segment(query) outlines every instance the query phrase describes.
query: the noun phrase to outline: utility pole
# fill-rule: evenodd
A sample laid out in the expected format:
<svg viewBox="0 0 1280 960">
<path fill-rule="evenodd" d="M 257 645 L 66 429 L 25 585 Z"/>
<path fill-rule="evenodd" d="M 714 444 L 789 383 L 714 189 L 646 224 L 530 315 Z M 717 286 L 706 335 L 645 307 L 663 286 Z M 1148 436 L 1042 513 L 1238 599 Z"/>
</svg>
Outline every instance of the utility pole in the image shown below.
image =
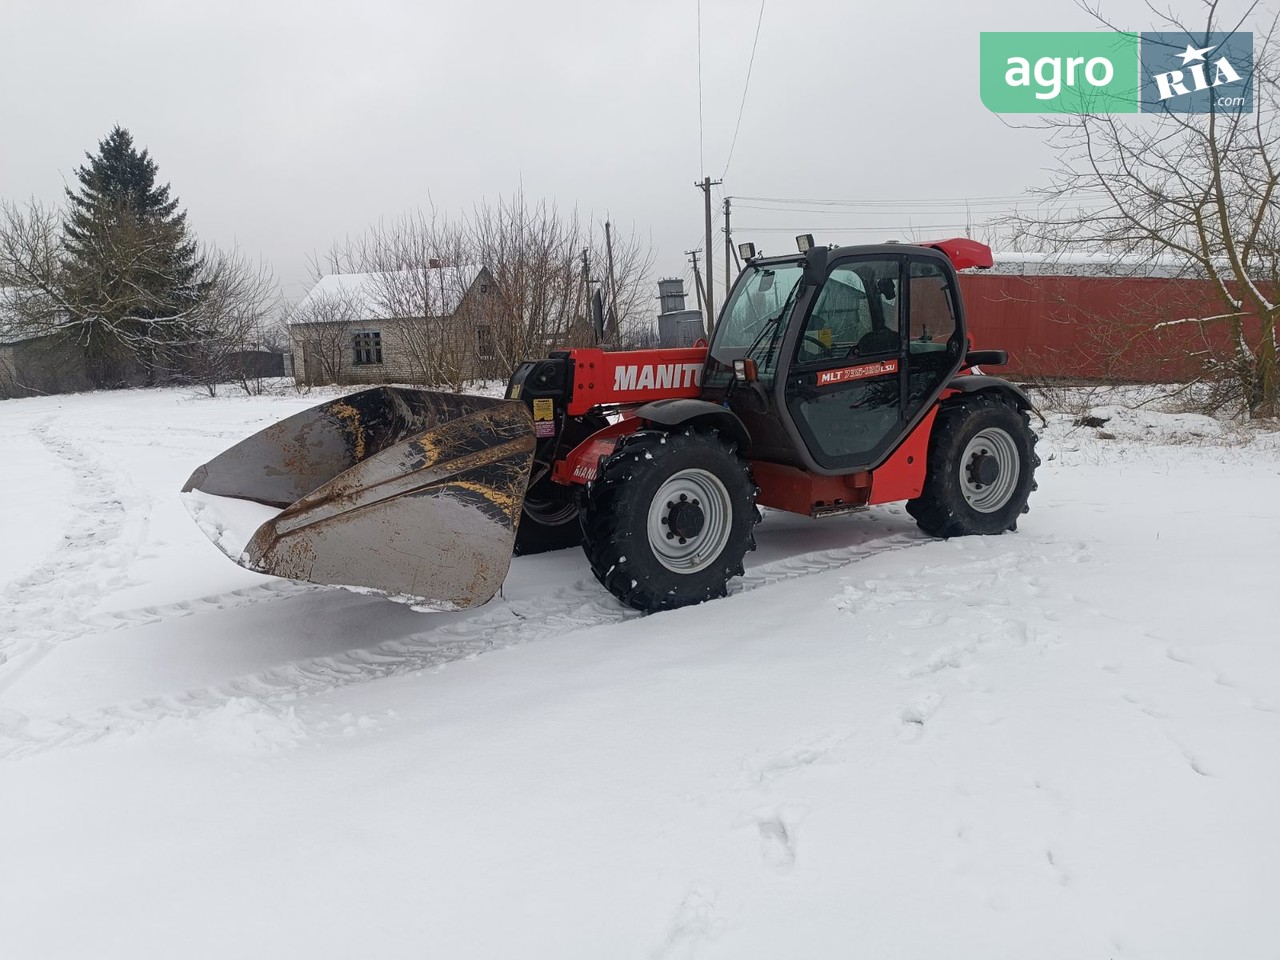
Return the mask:
<svg viewBox="0 0 1280 960">
<path fill-rule="evenodd" d="M 705 286 L 705 299 L 708 337 L 713 333 L 715 320 L 714 307 L 714 296 L 712 286 L 713 280 L 712 233 L 711 186 L 721 184 L 722 180 L 712 180 L 709 176 L 705 176 L 701 182 L 695 182 L 694 186 L 704 191 L 705 237 L 705 244 L 707 272 L 707 278 Z"/>
<path fill-rule="evenodd" d="M 613 319 L 611 333 L 618 334 L 617 325 L 619 321 L 617 314 L 617 304 L 614 259 L 611 238 L 611 222 L 606 219 L 605 226 L 606 249 L 608 264 L 609 296 L 610 312 Z"/>
<path fill-rule="evenodd" d="M 589 251 L 584 248 L 581 253 L 582 267 L 581 266 L 583 297 L 583 314 L 589 327 L 591 320 L 591 291 L 590 268 Z"/>
<path fill-rule="evenodd" d="M 686 256 L 690 257 L 692 262 L 695 284 L 695 292 L 698 304 L 698 309 L 703 311 L 704 301 L 704 289 L 698 265 L 698 250 L 685 251 Z"/>
<path fill-rule="evenodd" d="M 725 280 L 726 302 L 732 285 L 731 274 L 732 245 L 730 227 L 730 214 L 731 200 L 727 195 L 724 199 L 724 235 L 725 253 L 724 272 Z"/>
</svg>

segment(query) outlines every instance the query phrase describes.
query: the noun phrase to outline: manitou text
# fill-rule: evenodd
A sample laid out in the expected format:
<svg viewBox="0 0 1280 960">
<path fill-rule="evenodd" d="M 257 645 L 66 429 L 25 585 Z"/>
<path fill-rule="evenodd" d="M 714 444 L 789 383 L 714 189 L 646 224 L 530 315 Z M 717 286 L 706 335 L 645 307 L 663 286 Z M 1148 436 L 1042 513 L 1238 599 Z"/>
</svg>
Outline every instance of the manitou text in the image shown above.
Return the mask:
<svg viewBox="0 0 1280 960">
<path fill-rule="evenodd" d="M 615 367 L 614 391 L 684 388 L 701 385 L 702 364 L 698 363 L 670 363 L 668 364 L 626 365 Z"/>
</svg>

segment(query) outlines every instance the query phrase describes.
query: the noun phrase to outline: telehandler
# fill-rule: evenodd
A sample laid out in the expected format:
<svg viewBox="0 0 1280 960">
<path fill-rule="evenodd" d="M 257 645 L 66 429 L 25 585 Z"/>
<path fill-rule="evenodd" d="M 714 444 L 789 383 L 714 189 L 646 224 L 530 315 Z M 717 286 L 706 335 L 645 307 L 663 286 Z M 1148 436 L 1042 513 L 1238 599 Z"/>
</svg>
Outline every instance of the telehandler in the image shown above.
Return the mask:
<svg viewBox="0 0 1280 960">
<path fill-rule="evenodd" d="M 520 364 L 501 399 L 390 387 L 364 390 L 294 415 L 240 442 L 194 472 L 184 489 L 209 504 L 228 497 L 280 511 L 262 522 L 243 549 L 220 543 L 243 567 L 278 576 L 368 590 L 444 610 L 486 603 L 499 589 L 513 556 L 582 545 L 596 579 L 622 602 L 645 612 L 671 609 L 723 596 L 752 548 L 761 506 L 821 519 L 901 500 L 922 530 L 936 538 L 1013 531 L 1035 487 L 1036 439 L 1029 422 L 1030 400 L 1017 386 L 978 370 L 1008 361 L 1003 350 L 971 350 L 956 270 L 992 266 L 991 250 L 967 239 L 827 248 L 805 235 L 796 254 L 765 258 L 743 244 L 744 266 L 720 313 L 708 346 L 618 352 L 577 348 Z"/>
</svg>

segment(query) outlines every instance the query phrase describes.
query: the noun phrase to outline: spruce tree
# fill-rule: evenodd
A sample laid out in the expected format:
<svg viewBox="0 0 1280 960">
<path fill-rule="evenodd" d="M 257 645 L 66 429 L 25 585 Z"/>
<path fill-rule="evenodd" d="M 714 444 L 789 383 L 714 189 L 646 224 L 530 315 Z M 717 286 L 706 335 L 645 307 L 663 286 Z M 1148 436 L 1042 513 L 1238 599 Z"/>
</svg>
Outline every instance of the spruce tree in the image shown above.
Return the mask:
<svg viewBox="0 0 1280 960">
<path fill-rule="evenodd" d="M 155 381 L 157 372 L 174 366 L 186 345 L 199 336 L 193 317 L 205 291 L 198 278 L 202 267 L 195 241 L 187 233 L 186 216 L 167 184 L 156 186 L 157 166 L 145 148 L 139 153 L 129 132 L 117 125 L 100 144 L 96 155 L 86 154 L 87 164 L 76 169 L 77 190 L 66 189 L 69 206 L 64 228 L 64 298 L 73 322 L 68 331 L 84 349 L 92 380 L 101 388 L 126 382 L 139 364 L 145 369 L 148 384 Z"/>
</svg>

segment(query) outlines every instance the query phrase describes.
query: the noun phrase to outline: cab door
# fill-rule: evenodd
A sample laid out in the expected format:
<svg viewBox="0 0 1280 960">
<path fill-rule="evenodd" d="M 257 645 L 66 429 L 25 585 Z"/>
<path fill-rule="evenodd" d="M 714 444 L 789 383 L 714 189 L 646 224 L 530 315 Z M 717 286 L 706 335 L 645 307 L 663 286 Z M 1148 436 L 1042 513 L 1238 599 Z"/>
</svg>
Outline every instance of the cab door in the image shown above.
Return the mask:
<svg viewBox="0 0 1280 960">
<path fill-rule="evenodd" d="M 784 393 L 788 412 L 813 461 L 825 471 L 844 472 L 875 467 L 891 452 L 955 374 L 962 360 L 963 330 L 958 317 L 954 272 L 938 257 L 921 254 L 845 258 L 836 262 L 829 270 L 796 343 L 794 359 L 787 376 Z"/>
<path fill-rule="evenodd" d="M 904 312 L 902 282 L 905 263 L 902 257 L 845 258 L 832 265 L 796 342 L 796 353 L 785 383 L 785 403 L 812 460 L 824 469 L 842 472 L 865 467 L 878 462 L 901 437 L 903 418 L 904 354 L 901 333 Z"/>
</svg>

